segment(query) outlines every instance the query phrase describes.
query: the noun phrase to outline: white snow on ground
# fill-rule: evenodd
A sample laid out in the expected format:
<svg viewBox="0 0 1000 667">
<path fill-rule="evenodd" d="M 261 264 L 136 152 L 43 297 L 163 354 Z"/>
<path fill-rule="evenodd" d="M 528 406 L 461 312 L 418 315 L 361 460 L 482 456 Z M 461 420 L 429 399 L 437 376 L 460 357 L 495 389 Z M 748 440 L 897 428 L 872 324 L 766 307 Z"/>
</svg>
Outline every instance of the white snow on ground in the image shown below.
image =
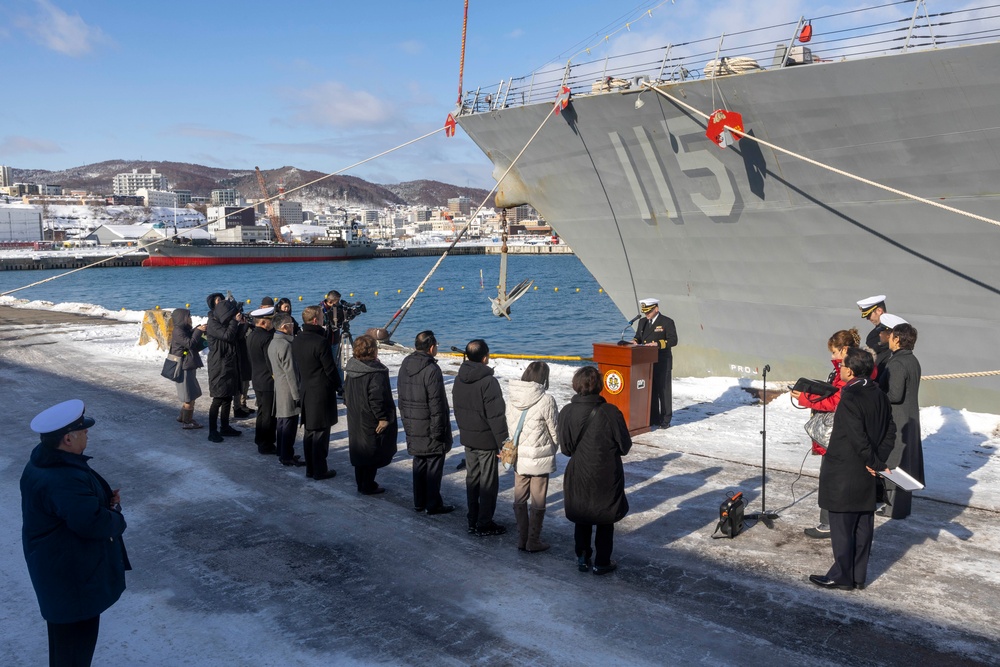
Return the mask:
<svg viewBox="0 0 1000 667">
<path fill-rule="evenodd" d="M 815 522 L 819 457 L 811 456 L 803 425 L 808 415 L 781 395 L 767 405 L 768 508 L 782 514 L 773 531 L 757 526 L 733 541 L 710 539 L 716 508 L 728 489 L 743 488 L 759 511 L 762 410 L 745 380 L 674 378 L 674 427 L 638 436 L 624 466 L 632 512 L 616 529 L 616 555 L 623 568 L 607 579 L 580 575 L 572 565 L 572 528 L 562 515 L 563 456 L 550 486 L 545 535 L 554 549 L 536 557 L 516 553 L 510 535 L 495 541 L 470 539 L 464 532 L 463 474 L 455 472 L 460 446 L 448 457 L 444 493 L 460 510 L 446 517 L 415 517 L 408 506 L 410 460 L 404 448 L 379 478 L 390 491 L 376 501 L 355 495 L 345 452 L 345 418 L 334 427 L 330 459 L 342 473 L 330 483 L 312 483 L 253 452 L 251 420 L 241 442 L 209 447 L 202 432 L 176 429 L 174 388 L 157 374 L 165 351 L 137 344 L 142 312 L 1 298 L 0 305 L 115 318 L 118 324 L 9 327 L 0 347 L 0 376 L 12 417 L 0 454 L 0 501 L 4 508 L 0 537 L 0 618 L 9 647 L 0 649 L 0 663 L 44 664 L 45 638 L 21 553 L 18 478 L 33 437 L 26 424 L 54 389 L 62 393 L 86 386 L 85 400 L 99 423 L 90 434 L 96 469 L 120 486 L 130 528 L 125 537 L 137 569 L 128 575 L 129 589 L 104 618 L 96 659 L 131 665 L 498 664 L 838 664 L 908 664 L 908 637 L 988 663 L 998 629 L 993 611 L 1000 582 L 994 512 L 1000 511 L 999 416 L 931 406 L 921 411 L 928 490 L 917 494 L 914 516 L 904 522 L 878 522 L 868 590 L 838 595 L 806 584 L 804 576 L 830 566 L 829 543 L 807 540 L 801 529 Z M 570 399 L 573 366 L 552 363 L 551 389 L 560 407 Z M 503 386 L 522 372 L 528 361 L 497 359 L 491 362 Z M 502 480 L 497 519 L 510 525 L 510 476 Z M 404 355 L 385 349 L 379 354 L 394 376 Z M 440 361 L 449 384 L 461 358 L 442 354 Z M 727 628 L 731 620 L 756 627 L 739 636 Z M 207 400 L 200 399 L 197 413 L 204 422 Z M 853 645 L 845 637 L 870 633 Z"/>
</svg>

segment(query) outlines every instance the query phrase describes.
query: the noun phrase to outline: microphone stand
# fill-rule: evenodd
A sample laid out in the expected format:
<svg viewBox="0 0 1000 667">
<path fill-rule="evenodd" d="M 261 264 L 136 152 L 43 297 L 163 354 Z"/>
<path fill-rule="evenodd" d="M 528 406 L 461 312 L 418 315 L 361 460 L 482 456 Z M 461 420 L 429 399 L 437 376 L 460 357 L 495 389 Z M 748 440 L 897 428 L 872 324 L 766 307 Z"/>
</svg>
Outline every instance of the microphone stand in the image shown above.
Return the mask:
<svg viewBox="0 0 1000 667">
<path fill-rule="evenodd" d="M 622 331 L 620 335 L 620 339 L 617 344 L 620 346 L 628 345 L 629 343 L 625 341 L 625 333 L 631 326 L 634 323 L 642 317 L 644 316 L 640 313 L 629 321 Z"/>
<path fill-rule="evenodd" d="M 769 365 L 766 364 L 763 369 L 762 419 L 762 429 L 760 432 L 762 436 L 762 473 L 761 496 L 761 511 L 751 514 L 745 515 L 744 520 L 753 520 L 762 521 L 767 528 L 774 529 L 773 520 L 780 518 L 777 513 L 766 511 L 766 412 L 767 401 L 766 398 L 766 383 L 767 373 L 771 370 Z"/>
</svg>

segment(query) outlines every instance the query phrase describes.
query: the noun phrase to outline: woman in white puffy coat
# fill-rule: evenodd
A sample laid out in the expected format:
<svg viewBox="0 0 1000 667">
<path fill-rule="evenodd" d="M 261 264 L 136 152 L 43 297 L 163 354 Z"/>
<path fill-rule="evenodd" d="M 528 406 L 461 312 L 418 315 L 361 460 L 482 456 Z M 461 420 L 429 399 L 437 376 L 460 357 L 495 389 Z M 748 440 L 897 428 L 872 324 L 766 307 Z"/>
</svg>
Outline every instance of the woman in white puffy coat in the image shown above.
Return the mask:
<svg viewBox="0 0 1000 667">
<path fill-rule="evenodd" d="M 558 450 L 557 435 L 558 410 L 554 398 L 546 392 L 549 385 L 549 366 L 543 362 L 531 362 L 519 380 L 510 380 L 506 407 L 506 419 L 511 439 L 517 434 L 517 458 L 515 470 L 514 501 L 513 506 L 518 528 L 518 549 L 530 552 L 539 552 L 551 548 L 540 537 L 545 512 L 549 475 L 556 470 L 555 456 Z M 524 420 L 519 433 L 518 428 L 523 412 Z"/>
</svg>

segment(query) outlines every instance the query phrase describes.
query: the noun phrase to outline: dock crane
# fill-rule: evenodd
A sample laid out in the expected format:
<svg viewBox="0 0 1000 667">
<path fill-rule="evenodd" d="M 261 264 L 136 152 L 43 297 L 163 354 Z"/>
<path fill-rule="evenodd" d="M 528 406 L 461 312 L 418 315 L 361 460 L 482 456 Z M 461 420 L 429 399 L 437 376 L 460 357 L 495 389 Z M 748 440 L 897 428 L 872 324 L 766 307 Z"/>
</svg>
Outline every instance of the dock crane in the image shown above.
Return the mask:
<svg viewBox="0 0 1000 667">
<path fill-rule="evenodd" d="M 256 175 L 260 191 L 264 200 L 267 214 L 274 232 L 275 240 L 280 243 L 284 243 L 285 240 L 281 232 L 281 220 L 276 214 L 272 203 L 269 198 L 264 178 L 259 167 L 255 167 Z"/>
</svg>

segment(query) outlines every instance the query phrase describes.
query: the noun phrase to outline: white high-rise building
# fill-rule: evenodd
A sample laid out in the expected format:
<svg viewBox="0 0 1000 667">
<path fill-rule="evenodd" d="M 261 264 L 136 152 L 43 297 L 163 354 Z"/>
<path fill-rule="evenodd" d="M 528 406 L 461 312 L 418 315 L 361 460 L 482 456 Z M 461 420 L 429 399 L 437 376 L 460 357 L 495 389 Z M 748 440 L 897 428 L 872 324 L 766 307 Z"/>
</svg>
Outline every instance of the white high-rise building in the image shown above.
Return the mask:
<svg viewBox="0 0 1000 667">
<path fill-rule="evenodd" d="M 7 166 L 0 165 L 0 187 L 7 187 L 13 185 L 12 173 L 11 167 Z"/>
<path fill-rule="evenodd" d="M 242 199 L 240 193 L 234 189 L 218 189 L 211 191 L 211 204 L 214 206 L 240 206 Z"/>
<path fill-rule="evenodd" d="M 138 189 L 143 188 L 154 190 L 167 191 L 167 180 L 164 175 L 157 173 L 155 169 L 151 169 L 149 173 L 139 173 L 137 169 L 133 169 L 131 173 L 123 173 L 115 176 L 113 182 L 113 195 L 135 195 Z"/>
</svg>

